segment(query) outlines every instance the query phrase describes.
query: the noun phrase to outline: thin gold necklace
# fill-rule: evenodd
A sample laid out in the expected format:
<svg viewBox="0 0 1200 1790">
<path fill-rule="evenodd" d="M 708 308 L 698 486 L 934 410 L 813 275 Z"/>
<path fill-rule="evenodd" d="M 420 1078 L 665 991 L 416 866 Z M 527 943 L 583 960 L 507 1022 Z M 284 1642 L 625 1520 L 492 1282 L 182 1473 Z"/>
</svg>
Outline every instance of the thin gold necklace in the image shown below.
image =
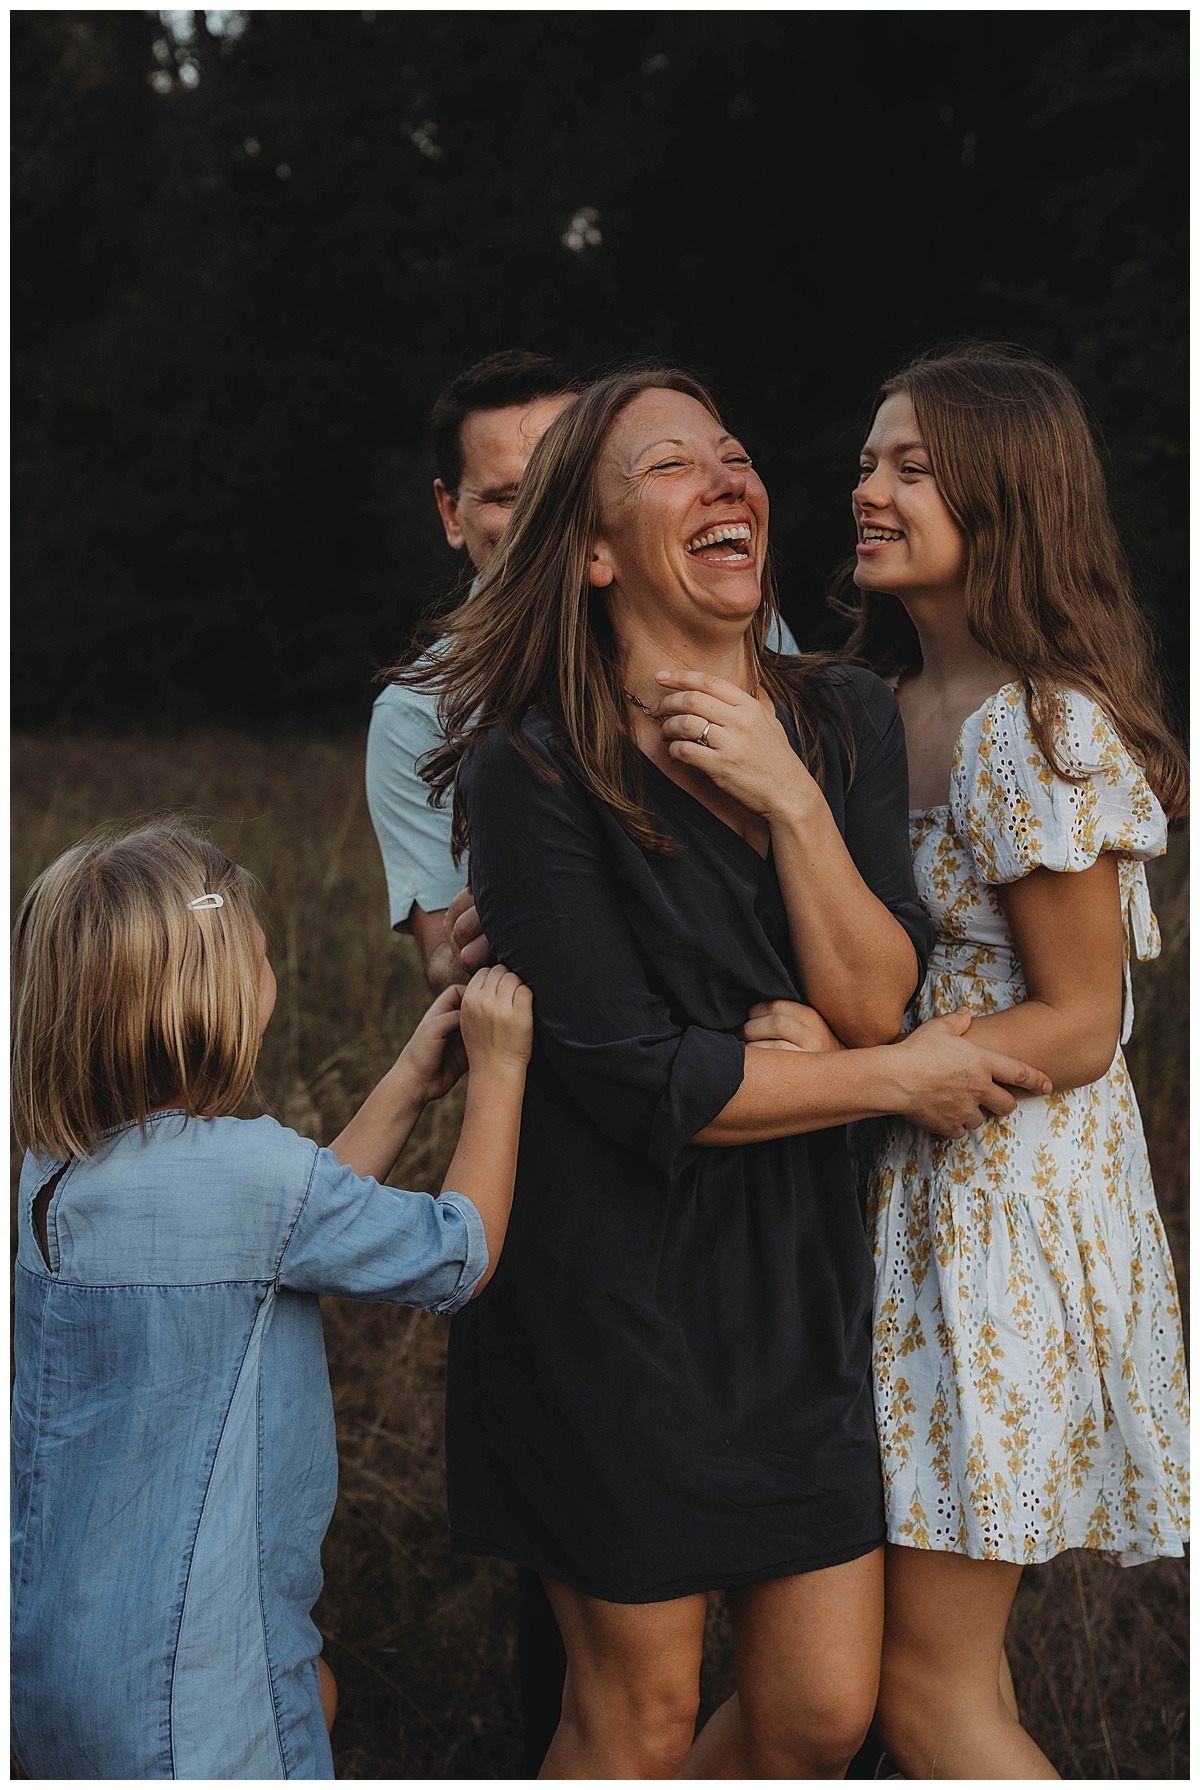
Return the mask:
<svg viewBox="0 0 1200 1790">
<path fill-rule="evenodd" d="M 628 700 L 649 717 L 656 720 L 660 719 L 640 698 L 627 688 L 623 687 L 623 693 Z M 754 698 L 758 698 L 761 686 L 756 682 L 754 688 L 750 693 Z"/>
</svg>

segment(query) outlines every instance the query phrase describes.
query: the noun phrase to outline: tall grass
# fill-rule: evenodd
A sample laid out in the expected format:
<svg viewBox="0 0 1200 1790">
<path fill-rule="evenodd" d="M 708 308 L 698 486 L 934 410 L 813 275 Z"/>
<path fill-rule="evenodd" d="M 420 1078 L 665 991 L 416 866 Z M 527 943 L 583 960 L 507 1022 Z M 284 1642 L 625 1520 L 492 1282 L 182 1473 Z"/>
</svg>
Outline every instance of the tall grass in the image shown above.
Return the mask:
<svg viewBox="0 0 1200 1790">
<path fill-rule="evenodd" d="M 363 739 L 261 739 L 208 731 L 169 741 L 43 735 L 19 737 L 13 746 L 13 886 L 17 895 L 58 851 L 101 822 L 170 808 L 204 820 L 216 841 L 259 875 L 280 997 L 259 1067 L 261 1099 L 282 1121 L 324 1141 L 336 1132 L 403 1045 L 427 997 L 414 947 L 389 932 L 382 872 L 362 793 Z M 315 1612 L 343 1697 L 333 1745 L 338 1773 L 349 1778 L 510 1776 L 519 1729 L 514 1676 L 514 1574 L 504 1563 L 455 1558 L 446 1545 L 441 1456 L 445 1321 L 409 1310 L 328 1300 L 324 1316 L 339 1434 L 340 1496 L 324 1554 L 326 1589 Z M 1163 1561 L 1124 1572 L 1086 1556 L 1069 1555 L 1025 1574 L 1010 1627 L 1010 1654 L 1026 1724 L 1065 1776 L 1166 1778 L 1188 1775 L 1184 1731 L 1187 1689 L 1186 1565 Z M 1180 836 L 1151 878 L 1166 945 L 1160 962 L 1137 969 L 1138 1024 L 1129 1057 L 1145 1117 L 1162 1209 L 1179 1269 L 1186 1267 L 1187 1069 L 1187 840 Z M 394 1172 L 400 1183 L 436 1191 L 456 1134 L 462 1101 L 458 1091 L 427 1113 Z M 703 1689 L 709 1706 L 730 1687 L 730 1651 L 721 1599 L 713 1598 Z"/>
</svg>

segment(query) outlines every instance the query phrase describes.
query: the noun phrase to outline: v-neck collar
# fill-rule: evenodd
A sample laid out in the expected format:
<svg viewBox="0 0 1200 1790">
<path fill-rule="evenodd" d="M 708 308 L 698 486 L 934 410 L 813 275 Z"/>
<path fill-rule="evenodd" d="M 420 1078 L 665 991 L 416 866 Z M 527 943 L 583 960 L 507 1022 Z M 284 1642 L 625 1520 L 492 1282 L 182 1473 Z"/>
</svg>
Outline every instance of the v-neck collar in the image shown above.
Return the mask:
<svg viewBox="0 0 1200 1790">
<path fill-rule="evenodd" d="M 727 848 L 747 855 L 760 870 L 771 861 L 773 854 L 772 844 L 769 839 L 766 857 L 762 856 L 750 842 L 727 822 L 723 820 L 687 789 L 675 782 L 651 759 L 638 748 L 640 755 L 659 785 L 686 805 L 691 823 L 717 843 Z"/>
</svg>

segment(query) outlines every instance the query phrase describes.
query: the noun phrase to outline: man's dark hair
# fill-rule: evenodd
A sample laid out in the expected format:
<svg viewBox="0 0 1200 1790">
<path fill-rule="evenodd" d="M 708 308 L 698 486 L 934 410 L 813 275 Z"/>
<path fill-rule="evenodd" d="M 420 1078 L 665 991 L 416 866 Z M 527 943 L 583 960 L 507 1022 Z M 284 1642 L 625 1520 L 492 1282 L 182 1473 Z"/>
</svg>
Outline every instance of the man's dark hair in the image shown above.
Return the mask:
<svg viewBox="0 0 1200 1790">
<path fill-rule="evenodd" d="M 562 363 L 548 356 L 512 348 L 489 355 L 456 376 L 436 398 L 431 417 L 434 450 L 438 474 L 449 492 L 457 494 L 463 471 L 461 425 L 472 412 L 530 404 L 536 399 L 580 390 L 580 383 Z"/>
</svg>

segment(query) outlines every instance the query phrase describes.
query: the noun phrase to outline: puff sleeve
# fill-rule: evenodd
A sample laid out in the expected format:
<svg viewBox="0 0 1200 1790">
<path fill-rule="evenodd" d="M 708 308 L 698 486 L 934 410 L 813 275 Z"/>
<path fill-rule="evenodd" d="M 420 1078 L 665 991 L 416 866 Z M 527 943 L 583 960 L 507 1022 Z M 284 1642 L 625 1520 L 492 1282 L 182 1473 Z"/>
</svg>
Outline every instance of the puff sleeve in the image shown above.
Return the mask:
<svg viewBox="0 0 1200 1790">
<path fill-rule="evenodd" d="M 1166 818 L 1140 767 L 1134 762 L 1102 708 L 1079 691 L 1061 691 L 1054 738 L 1069 779 L 1056 771 L 1035 743 L 1023 686 L 1011 683 L 1000 690 L 965 722 L 955 752 L 951 783 L 951 816 L 956 834 L 969 850 L 978 876 L 988 884 L 1008 884 L 1041 867 L 1060 872 L 1082 872 L 1108 851 L 1120 857 L 1123 903 L 1136 952 L 1142 958 L 1158 955 L 1159 941 L 1141 863 L 1166 851 Z"/>
</svg>

